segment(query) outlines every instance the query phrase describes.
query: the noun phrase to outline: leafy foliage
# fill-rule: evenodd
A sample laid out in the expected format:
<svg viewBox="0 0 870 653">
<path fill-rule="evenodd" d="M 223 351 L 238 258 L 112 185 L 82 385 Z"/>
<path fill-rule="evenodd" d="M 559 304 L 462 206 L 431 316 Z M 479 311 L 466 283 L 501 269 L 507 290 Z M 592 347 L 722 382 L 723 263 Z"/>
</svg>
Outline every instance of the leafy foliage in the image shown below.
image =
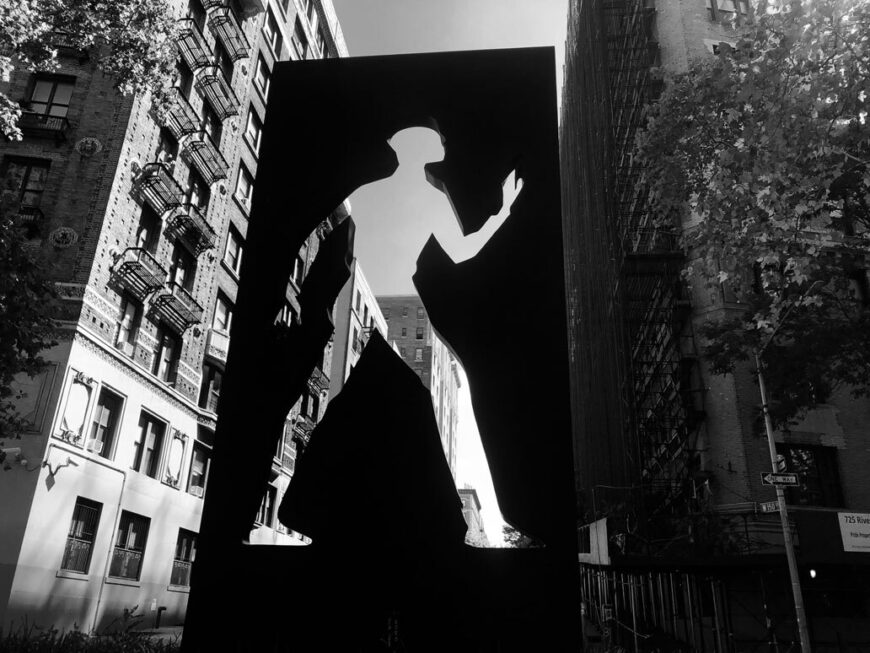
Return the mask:
<svg viewBox="0 0 870 653">
<path fill-rule="evenodd" d="M 533 548 L 537 545 L 534 539 L 511 526 L 505 523 L 502 527 L 502 534 L 505 548 Z"/>
<path fill-rule="evenodd" d="M 176 19 L 167 0 L 0 0 L 0 77 L 7 78 L 14 64 L 36 71 L 49 71 L 57 68 L 58 46 L 86 52 L 105 74 L 112 76 L 115 88 L 123 94 L 151 92 L 153 102 L 160 113 L 168 106 L 175 70 L 177 27 Z M 20 110 L 10 98 L 0 93 L 0 129 L 8 139 L 20 140 L 21 133 L 17 126 Z"/>
<path fill-rule="evenodd" d="M 15 376 L 22 373 L 32 376 L 37 375 L 46 364 L 39 352 L 54 345 L 55 327 L 50 315 L 57 296 L 53 284 L 46 279 L 45 265 L 27 245 L 27 239 L 23 230 L 0 205 L 0 438 L 17 437 L 21 421 L 14 407 L 15 394 L 13 382 Z"/>
<path fill-rule="evenodd" d="M 658 226 L 681 230 L 691 263 L 683 273 L 691 281 L 724 288 L 740 309 L 704 327 L 707 355 L 715 372 L 731 372 L 737 364 L 762 351 L 777 421 L 783 424 L 825 399 L 839 386 L 849 386 L 856 395 L 867 394 L 870 383 L 870 290 L 867 273 L 870 244 L 870 130 L 867 105 L 870 98 L 870 2 L 866 0 L 817 0 L 764 8 L 732 48 L 723 48 L 717 57 L 694 63 L 687 72 L 672 77 L 659 101 L 650 107 L 647 126 L 638 137 L 636 155 L 645 169 Z"/>
<path fill-rule="evenodd" d="M 4 633 L 0 629 L 0 650 L 10 653 L 115 653 L 119 652 L 138 653 L 174 653 L 181 649 L 176 638 L 164 639 L 154 638 L 145 633 L 133 630 L 133 621 L 125 618 L 120 627 L 108 629 L 106 633 L 90 635 L 76 629 L 70 631 L 62 632 L 55 628 L 39 628 L 32 625 L 22 626 Z"/>
</svg>

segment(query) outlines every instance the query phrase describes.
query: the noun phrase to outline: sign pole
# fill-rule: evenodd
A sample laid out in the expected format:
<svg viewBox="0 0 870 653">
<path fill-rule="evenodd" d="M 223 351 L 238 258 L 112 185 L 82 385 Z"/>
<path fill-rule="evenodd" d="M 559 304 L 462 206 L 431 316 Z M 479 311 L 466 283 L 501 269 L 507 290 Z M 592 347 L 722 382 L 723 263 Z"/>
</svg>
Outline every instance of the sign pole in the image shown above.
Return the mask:
<svg viewBox="0 0 870 653">
<path fill-rule="evenodd" d="M 783 486 L 776 484 L 775 488 L 782 528 L 785 548 L 794 602 L 802 653 L 811 653 L 811 648 L 802 593 L 787 510 Z M 760 356 L 756 353 L 755 358 L 756 368 L 771 462 L 773 473 L 777 472 L 778 462 L 774 439 L 772 422 L 769 412 L 764 381 L 761 369 Z"/>
</svg>

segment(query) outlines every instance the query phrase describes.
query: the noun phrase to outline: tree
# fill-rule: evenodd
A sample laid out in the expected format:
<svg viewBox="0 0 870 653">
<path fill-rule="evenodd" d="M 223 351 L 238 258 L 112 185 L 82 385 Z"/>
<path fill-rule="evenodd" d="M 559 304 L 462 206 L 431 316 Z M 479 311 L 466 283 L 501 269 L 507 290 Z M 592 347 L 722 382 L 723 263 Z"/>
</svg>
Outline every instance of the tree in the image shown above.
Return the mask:
<svg viewBox="0 0 870 653">
<path fill-rule="evenodd" d="M 522 533 L 522 532 L 507 524 L 502 525 L 502 534 L 505 548 L 532 548 L 537 546 L 533 538 Z"/>
<path fill-rule="evenodd" d="M 15 224 L 0 205 L 0 442 L 6 438 L 17 437 L 20 430 L 20 419 L 15 410 L 15 392 L 13 382 L 16 375 L 23 373 L 33 376 L 37 375 L 46 364 L 40 353 L 46 348 L 54 345 L 55 328 L 50 312 L 56 298 L 53 284 L 47 281 L 44 266 L 27 245 L 27 239 L 23 229 Z"/>
<path fill-rule="evenodd" d="M 870 97 L 870 0 L 815 0 L 759 9 L 754 23 L 745 27 L 735 46 L 722 48 L 717 57 L 694 63 L 687 72 L 671 77 L 659 101 L 648 108 L 648 121 L 638 138 L 634 154 L 645 172 L 657 226 L 681 232 L 690 263 L 683 272 L 687 279 L 714 287 L 724 285 L 741 308 L 703 326 L 704 351 L 715 373 L 727 373 L 762 349 L 766 380 L 776 401 L 772 411 L 778 424 L 787 423 L 830 396 L 838 387 L 848 387 L 857 397 L 870 391 L 870 285 L 867 274 L 870 242 L 870 125 L 867 114 Z"/>
<path fill-rule="evenodd" d="M 14 67 L 37 71 L 50 71 L 58 68 L 58 44 L 87 54 L 103 73 L 112 76 L 115 88 L 122 94 L 150 92 L 152 102 L 160 115 L 169 105 L 175 70 L 177 29 L 175 17 L 167 0 L 0 0 L 0 79 L 8 79 Z M 48 278 L 46 263 L 40 260 L 37 250 L 27 248 L 27 233 L 15 222 L 16 206 L 8 205 L 8 198 L 0 198 L 0 439 L 17 436 L 21 424 L 14 407 L 15 393 L 13 379 L 20 374 L 37 375 L 46 364 L 39 352 L 55 343 L 51 313 L 56 295 Z M 8 140 L 21 140 L 22 134 L 17 124 L 23 108 L 6 95 L 0 92 L 0 130 Z"/>
<path fill-rule="evenodd" d="M 0 0 L 0 79 L 7 79 L 13 67 L 22 67 L 35 71 L 49 71 L 57 68 L 57 44 L 88 53 L 102 71 L 113 78 L 115 88 L 123 94 L 150 92 L 159 113 L 168 105 L 175 72 L 177 21 L 167 0 Z M 22 134 L 17 124 L 22 108 L 5 94 L 0 93 L 0 130 L 10 140 L 21 140 Z"/>
</svg>

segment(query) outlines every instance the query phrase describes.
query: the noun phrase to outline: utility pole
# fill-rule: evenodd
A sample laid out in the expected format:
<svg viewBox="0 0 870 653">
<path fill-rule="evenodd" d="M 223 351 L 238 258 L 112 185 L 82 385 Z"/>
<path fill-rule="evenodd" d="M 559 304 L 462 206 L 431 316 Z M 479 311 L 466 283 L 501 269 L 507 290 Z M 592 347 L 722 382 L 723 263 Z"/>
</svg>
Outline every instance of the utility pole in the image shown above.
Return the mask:
<svg viewBox="0 0 870 653">
<path fill-rule="evenodd" d="M 782 528 L 784 542 L 794 602 L 802 653 L 811 653 L 811 648 L 801 587 L 787 511 L 784 489 L 781 485 L 776 485 L 775 489 Z M 757 376 L 761 397 L 766 432 L 772 468 L 772 472 L 777 473 L 777 459 L 772 422 L 769 411 L 759 352 L 755 353 L 755 360 Z"/>
</svg>

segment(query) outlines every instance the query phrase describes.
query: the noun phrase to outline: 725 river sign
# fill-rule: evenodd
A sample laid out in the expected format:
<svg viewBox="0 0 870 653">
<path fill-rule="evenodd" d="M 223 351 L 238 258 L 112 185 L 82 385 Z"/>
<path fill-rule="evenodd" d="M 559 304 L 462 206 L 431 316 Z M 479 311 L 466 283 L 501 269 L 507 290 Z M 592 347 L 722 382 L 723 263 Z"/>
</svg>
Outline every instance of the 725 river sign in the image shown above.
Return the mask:
<svg viewBox="0 0 870 653">
<path fill-rule="evenodd" d="M 784 473 L 762 472 L 761 477 L 762 484 L 774 486 L 795 486 L 799 485 L 797 474 L 793 473 Z"/>
</svg>

